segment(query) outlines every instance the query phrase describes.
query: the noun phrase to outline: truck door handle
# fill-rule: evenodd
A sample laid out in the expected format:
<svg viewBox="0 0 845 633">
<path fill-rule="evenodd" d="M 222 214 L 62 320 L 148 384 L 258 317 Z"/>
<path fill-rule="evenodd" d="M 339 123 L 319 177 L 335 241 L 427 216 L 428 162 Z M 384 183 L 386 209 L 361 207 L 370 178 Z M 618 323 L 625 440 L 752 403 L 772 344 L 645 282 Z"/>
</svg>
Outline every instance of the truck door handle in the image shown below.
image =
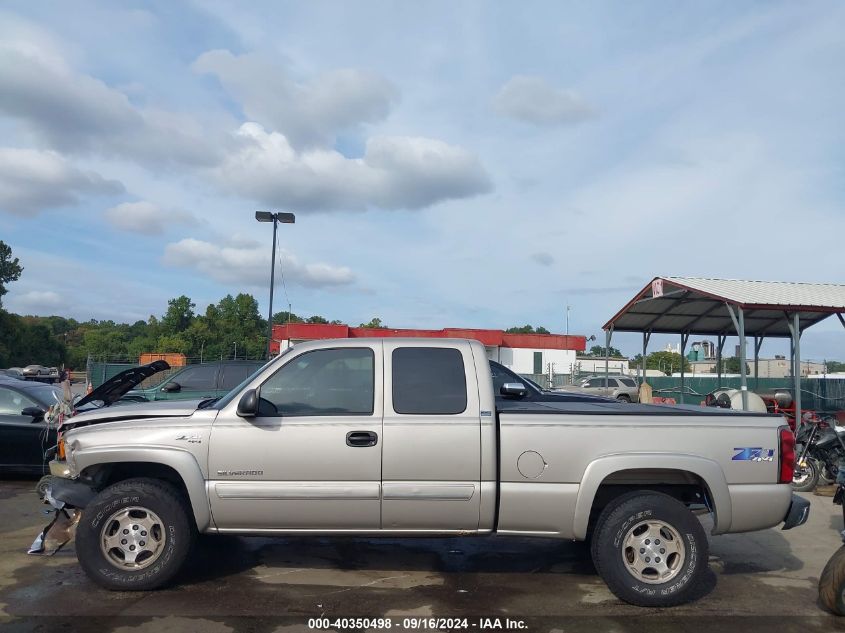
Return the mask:
<svg viewBox="0 0 845 633">
<path fill-rule="evenodd" d="M 346 434 L 346 444 L 351 447 L 369 447 L 377 445 L 378 436 L 375 432 L 365 431 L 352 431 Z"/>
</svg>

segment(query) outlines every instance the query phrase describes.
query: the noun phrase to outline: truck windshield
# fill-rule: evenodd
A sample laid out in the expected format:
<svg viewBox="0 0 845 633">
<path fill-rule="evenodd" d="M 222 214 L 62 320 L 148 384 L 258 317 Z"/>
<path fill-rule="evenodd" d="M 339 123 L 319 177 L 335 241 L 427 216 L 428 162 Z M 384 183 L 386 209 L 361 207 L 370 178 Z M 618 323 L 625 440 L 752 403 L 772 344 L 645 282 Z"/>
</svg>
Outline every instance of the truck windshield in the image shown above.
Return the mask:
<svg viewBox="0 0 845 633">
<path fill-rule="evenodd" d="M 270 360 L 259 368 L 220 399 L 213 403 L 213 408 L 218 409 L 222 409 L 232 401 L 255 377 L 271 364 L 274 363 L 293 350 L 293 345 L 282 352 L 282 353 Z"/>
</svg>

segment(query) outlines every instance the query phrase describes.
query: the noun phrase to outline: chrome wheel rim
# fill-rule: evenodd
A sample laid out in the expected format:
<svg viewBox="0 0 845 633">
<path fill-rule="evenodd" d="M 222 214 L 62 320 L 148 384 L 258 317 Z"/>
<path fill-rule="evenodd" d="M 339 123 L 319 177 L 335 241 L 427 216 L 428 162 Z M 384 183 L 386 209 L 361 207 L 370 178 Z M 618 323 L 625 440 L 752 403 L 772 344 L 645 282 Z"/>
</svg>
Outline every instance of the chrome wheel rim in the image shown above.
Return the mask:
<svg viewBox="0 0 845 633">
<path fill-rule="evenodd" d="M 799 464 L 793 474 L 793 484 L 800 486 L 807 482 L 809 478 L 813 475 L 813 467 L 808 460 L 803 466 Z"/>
<path fill-rule="evenodd" d="M 654 519 L 639 522 L 629 529 L 622 543 L 622 557 L 625 567 L 632 576 L 638 580 L 650 584 L 660 584 L 670 581 L 681 572 L 685 560 L 686 548 L 677 530 L 666 522 Z"/>
<path fill-rule="evenodd" d="M 166 541 L 166 533 L 163 522 L 155 513 L 146 508 L 135 506 L 121 509 L 112 514 L 103 524 L 100 541 L 101 552 L 112 565 L 122 570 L 136 570 L 145 568 L 153 564 L 163 552 Z"/>
<path fill-rule="evenodd" d="M 809 477 L 809 471 L 805 468 L 799 467 L 794 473 L 793 480 L 793 484 L 797 485 L 801 485 L 805 483 Z"/>
</svg>

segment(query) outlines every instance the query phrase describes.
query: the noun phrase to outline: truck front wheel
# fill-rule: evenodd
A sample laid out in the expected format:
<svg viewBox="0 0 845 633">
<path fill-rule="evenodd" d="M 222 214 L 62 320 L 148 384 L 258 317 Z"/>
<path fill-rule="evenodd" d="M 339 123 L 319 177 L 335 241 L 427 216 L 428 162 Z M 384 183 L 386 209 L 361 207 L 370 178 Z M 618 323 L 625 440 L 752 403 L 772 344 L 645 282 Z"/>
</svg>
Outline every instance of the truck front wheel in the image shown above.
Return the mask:
<svg viewBox="0 0 845 633">
<path fill-rule="evenodd" d="M 665 494 L 648 491 L 636 491 L 614 499 L 602 512 L 597 521 L 591 547 L 593 562 L 599 574 L 617 597 L 636 606 L 653 607 L 668 607 L 693 600 L 707 568 L 708 554 L 707 537 L 698 519 L 680 502 Z"/>
<path fill-rule="evenodd" d="M 103 490 L 84 509 L 76 534 L 76 551 L 79 562 L 86 574 L 96 583 L 110 590 L 149 590 L 159 588 L 173 578 L 182 565 L 191 547 L 194 535 L 185 501 L 176 489 L 167 482 L 154 479 L 136 478 L 119 482 Z"/>
<path fill-rule="evenodd" d="M 830 559 L 822 572 L 819 583 L 819 594 L 820 600 L 825 607 L 837 615 L 845 615 L 845 546 L 841 546 Z"/>
</svg>

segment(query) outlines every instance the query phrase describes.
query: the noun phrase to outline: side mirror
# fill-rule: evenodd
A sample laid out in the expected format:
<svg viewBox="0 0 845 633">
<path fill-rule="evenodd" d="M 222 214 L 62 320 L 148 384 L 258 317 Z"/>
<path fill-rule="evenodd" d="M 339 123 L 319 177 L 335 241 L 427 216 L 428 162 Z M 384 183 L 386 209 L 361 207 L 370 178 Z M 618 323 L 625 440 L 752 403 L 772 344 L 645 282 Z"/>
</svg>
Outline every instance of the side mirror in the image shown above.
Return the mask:
<svg viewBox="0 0 845 633">
<path fill-rule="evenodd" d="M 44 416 L 44 412 L 38 407 L 32 406 L 24 408 L 21 412 L 21 416 L 28 416 L 33 418 L 32 422 L 34 423 L 42 420 Z"/>
<path fill-rule="evenodd" d="M 527 389 L 523 383 L 504 383 L 500 389 L 500 394 L 505 396 L 520 397 L 524 397 L 527 393 Z"/>
<path fill-rule="evenodd" d="M 237 408 L 237 415 L 241 417 L 255 417 L 258 411 L 258 399 L 259 401 L 257 390 L 251 389 L 244 393 L 239 402 Z"/>
<path fill-rule="evenodd" d="M 175 392 L 179 392 L 181 389 L 181 384 L 172 381 L 167 383 L 162 387 L 162 391 L 168 393 Z"/>
</svg>

